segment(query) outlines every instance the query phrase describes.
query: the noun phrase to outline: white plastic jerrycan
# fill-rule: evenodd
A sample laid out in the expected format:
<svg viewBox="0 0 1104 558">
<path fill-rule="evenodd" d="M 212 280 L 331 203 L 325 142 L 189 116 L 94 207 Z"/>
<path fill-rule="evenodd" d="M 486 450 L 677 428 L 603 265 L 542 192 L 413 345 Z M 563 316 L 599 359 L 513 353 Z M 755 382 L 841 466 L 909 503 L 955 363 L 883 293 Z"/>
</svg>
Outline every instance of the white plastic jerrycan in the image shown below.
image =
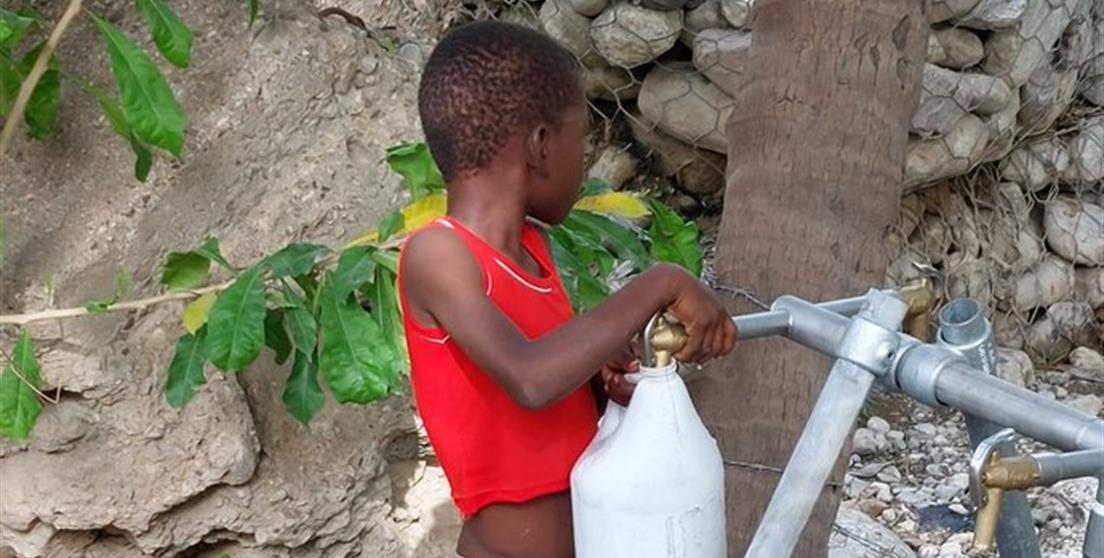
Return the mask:
<svg viewBox="0 0 1104 558">
<path fill-rule="evenodd" d="M 704 426 L 677 371 L 677 362 L 668 365 L 654 368 L 643 367 L 630 405 L 626 408 L 611 401 L 601 421 L 596 436 L 574 467 L 571 479 L 576 558 L 726 558 L 723 463 L 716 443 Z"/>
</svg>

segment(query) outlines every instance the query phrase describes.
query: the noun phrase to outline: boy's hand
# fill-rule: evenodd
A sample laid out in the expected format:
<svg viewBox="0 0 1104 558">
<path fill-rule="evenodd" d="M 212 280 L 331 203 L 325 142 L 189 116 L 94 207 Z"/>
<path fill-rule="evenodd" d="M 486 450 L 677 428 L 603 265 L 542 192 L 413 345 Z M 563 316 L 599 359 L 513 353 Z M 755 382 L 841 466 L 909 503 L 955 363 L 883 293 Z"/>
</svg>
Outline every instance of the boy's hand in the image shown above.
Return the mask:
<svg viewBox="0 0 1104 558">
<path fill-rule="evenodd" d="M 676 297 L 668 309 L 685 327 L 688 335 L 688 341 L 684 348 L 675 355 L 676 359 L 682 362 L 692 362 L 701 363 L 711 359 L 726 355 L 732 351 L 736 337 L 736 328 L 728 312 L 717 295 L 702 282 L 679 268 L 676 268 Z"/>
<path fill-rule="evenodd" d="M 630 346 L 626 346 L 621 352 L 601 368 L 600 374 L 606 394 L 613 401 L 623 406 L 628 406 L 636 385 L 628 379 L 626 375 L 639 372 L 639 363 Z"/>
</svg>

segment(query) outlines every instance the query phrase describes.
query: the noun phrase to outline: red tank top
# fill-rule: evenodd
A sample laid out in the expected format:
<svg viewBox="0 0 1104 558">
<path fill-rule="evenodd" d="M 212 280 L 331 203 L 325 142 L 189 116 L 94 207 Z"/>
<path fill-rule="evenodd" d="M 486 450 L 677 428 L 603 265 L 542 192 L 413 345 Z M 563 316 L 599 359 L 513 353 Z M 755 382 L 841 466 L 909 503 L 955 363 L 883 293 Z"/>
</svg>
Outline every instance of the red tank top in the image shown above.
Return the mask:
<svg viewBox="0 0 1104 558">
<path fill-rule="evenodd" d="M 569 472 L 596 432 L 597 411 L 592 392 L 586 384 L 555 404 L 537 411 L 526 410 L 518 405 L 454 343 L 446 330 L 421 326 L 409 312 L 405 295 L 400 291 L 415 400 L 430 441 L 448 479 L 454 502 L 466 520 L 489 504 L 523 502 L 569 489 Z M 530 339 L 538 338 L 573 317 L 572 308 L 544 241 L 536 227 L 526 223 L 521 243 L 543 270 L 537 277 L 503 255 L 457 221 L 446 217 L 427 225 L 448 227 L 463 240 L 483 271 L 483 288 L 493 303 Z"/>
</svg>

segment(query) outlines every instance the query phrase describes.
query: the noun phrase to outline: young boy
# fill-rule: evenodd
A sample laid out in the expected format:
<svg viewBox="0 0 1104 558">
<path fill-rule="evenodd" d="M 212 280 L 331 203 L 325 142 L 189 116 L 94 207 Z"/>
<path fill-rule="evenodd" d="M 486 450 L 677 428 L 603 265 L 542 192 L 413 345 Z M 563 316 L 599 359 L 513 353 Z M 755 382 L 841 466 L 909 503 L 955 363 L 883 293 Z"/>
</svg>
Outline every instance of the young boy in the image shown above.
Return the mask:
<svg viewBox="0 0 1104 558">
<path fill-rule="evenodd" d="M 632 388 L 622 375 L 634 368 L 621 356 L 632 338 L 658 310 L 669 309 L 687 328 L 690 340 L 678 359 L 700 362 L 732 351 L 735 329 L 718 297 L 692 276 L 671 265 L 656 265 L 590 312 L 575 318 L 544 239 L 527 217 L 555 225 L 564 219 L 574 204 L 583 179 L 583 143 L 588 117 L 578 65 L 571 54 L 542 33 L 503 23 L 477 23 L 458 28 L 439 43 L 426 64 L 419 90 L 419 112 L 429 147 L 448 184 L 448 214 L 408 239 L 401 258 L 400 285 L 415 399 L 464 521 L 456 552 L 464 558 L 568 558 L 574 555 L 568 475 L 596 431 L 597 407 L 588 383 L 599 372 L 611 398 L 625 404 Z"/>
</svg>

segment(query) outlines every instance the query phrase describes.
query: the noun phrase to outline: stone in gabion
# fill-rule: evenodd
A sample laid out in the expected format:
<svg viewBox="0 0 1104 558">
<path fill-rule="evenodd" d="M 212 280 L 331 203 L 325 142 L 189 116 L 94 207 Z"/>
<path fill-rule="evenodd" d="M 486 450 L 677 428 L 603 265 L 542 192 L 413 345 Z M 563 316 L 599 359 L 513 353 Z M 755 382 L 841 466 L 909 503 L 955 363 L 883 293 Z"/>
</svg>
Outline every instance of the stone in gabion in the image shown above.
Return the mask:
<svg viewBox="0 0 1104 558">
<path fill-rule="evenodd" d="M 981 0 L 970 12 L 956 22 L 957 24 L 971 28 L 983 30 L 991 30 L 1010 27 L 1016 24 L 1024 14 L 1028 4 L 1028 0 Z"/>
<path fill-rule="evenodd" d="M 1002 303 L 1002 307 L 1026 314 L 1035 308 L 1046 307 L 1068 298 L 1073 291 L 1074 285 L 1074 270 L 1072 265 L 1060 257 L 1046 257 L 1035 267 L 1014 278 L 1009 282 L 1010 292 L 997 292 L 998 298 L 1007 299 L 1007 304 Z"/>
<path fill-rule="evenodd" d="M 944 67 L 954 69 L 962 69 L 978 64 L 984 56 L 984 46 L 978 35 L 967 29 L 955 27 L 942 27 L 933 29 L 929 37 L 928 62 Z"/>
<path fill-rule="evenodd" d="M 641 83 L 633 75 L 631 71 L 621 68 L 616 68 L 603 63 L 584 67 L 583 71 L 585 95 L 589 98 L 595 98 L 610 101 L 623 101 L 635 99 L 639 92 Z"/>
<path fill-rule="evenodd" d="M 932 0 L 931 7 L 929 13 L 929 21 L 932 23 L 937 23 L 963 17 L 967 14 L 979 3 L 979 0 Z"/>
<path fill-rule="evenodd" d="M 545 31 L 585 64 L 598 66 L 604 62 L 592 43 L 590 36 L 590 29 L 591 21 L 584 16 L 574 11 L 567 0 L 547 0 L 541 7 L 539 14 L 540 21 Z"/>
<path fill-rule="evenodd" d="M 653 68 L 645 78 L 638 99 L 638 106 L 645 119 L 666 132 L 694 146 L 722 153 L 726 150 L 725 126 L 735 102 L 715 85 L 711 83 L 690 65 L 685 63 L 672 63 Z"/>
<path fill-rule="evenodd" d="M 749 21 L 751 6 L 750 0 L 720 0 L 720 8 L 723 18 L 733 27 L 738 28 L 742 28 L 746 27 Z"/>
<path fill-rule="evenodd" d="M 1044 224 L 1046 241 L 1049 248 L 1066 259 L 1078 264 L 1099 266 L 1104 264 L 1104 207 L 1075 197 L 1063 195 L 1047 203 L 1044 215 Z"/>
<path fill-rule="evenodd" d="M 635 140 L 644 147 L 654 156 L 659 170 L 664 176 L 674 177 L 681 189 L 700 195 L 710 195 L 721 191 L 724 186 L 725 157 L 712 151 L 696 149 L 646 123 L 641 115 L 631 115 L 628 119 L 631 131 Z"/>
<path fill-rule="evenodd" d="M 594 45 L 601 54 L 611 65 L 626 68 L 632 68 L 650 62 L 671 48 L 677 41 L 682 30 L 683 14 L 682 10 L 666 11 L 653 10 L 634 5 L 626 1 L 618 1 L 603 12 L 591 22 L 590 35 Z"/>
<path fill-rule="evenodd" d="M 1080 267 L 1075 269 L 1074 299 L 1080 301 L 1087 303 L 1095 309 L 1104 308 L 1104 267 Z"/>
<path fill-rule="evenodd" d="M 1023 133 L 1028 134 L 1045 130 L 1051 127 L 1062 113 L 1068 108 L 1074 97 L 1078 72 L 1074 69 L 1058 71 L 1048 61 L 1040 65 L 1021 89 L 1021 107 L 1017 116 L 1018 123 Z"/>
<path fill-rule="evenodd" d="M 1079 302 L 1059 302 L 1049 307 L 1043 318 L 1031 324 L 1027 329 L 1025 344 L 1026 350 L 1041 361 L 1054 362 L 1064 358 L 1077 346 L 1099 346 L 1100 341 L 1097 337 L 1096 322 L 1092 308 L 1087 304 Z"/>
<path fill-rule="evenodd" d="M 1070 164 L 1062 174 L 1063 180 L 1072 183 L 1081 183 L 1085 190 L 1090 190 L 1093 186 L 1100 187 L 1100 181 L 1104 179 L 1104 116 L 1084 120 L 1081 124 L 1079 133 L 1070 140 L 1067 151 L 1070 157 Z M 1074 188 L 1079 192 L 1083 188 Z"/>
<path fill-rule="evenodd" d="M 1011 152 L 1001 165 L 1001 177 L 1006 180 L 1018 183 L 1029 191 L 1034 192 L 1053 184 L 1069 165 L 1069 154 L 1065 147 L 1056 138 L 1047 138 L 1022 145 Z"/>
<path fill-rule="evenodd" d="M 736 97 L 749 79 L 748 65 L 750 61 L 749 56 L 752 39 L 752 32 L 728 29 L 708 29 L 696 34 L 693 45 L 693 64 L 699 70 L 714 84 L 725 92 Z"/>
<path fill-rule="evenodd" d="M 945 136 L 926 139 L 917 138 L 910 141 L 906 156 L 906 186 L 922 184 L 962 174 L 978 162 L 985 151 L 989 137 L 989 129 L 981 119 L 971 114 L 965 114 L 957 122 L 952 130 Z"/>
<path fill-rule="evenodd" d="M 567 2 L 574 11 L 582 15 L 589 17 L 594 17 L 601 13 L 609 5 L 609 0 L 567 0 Z"/>
</svg>

